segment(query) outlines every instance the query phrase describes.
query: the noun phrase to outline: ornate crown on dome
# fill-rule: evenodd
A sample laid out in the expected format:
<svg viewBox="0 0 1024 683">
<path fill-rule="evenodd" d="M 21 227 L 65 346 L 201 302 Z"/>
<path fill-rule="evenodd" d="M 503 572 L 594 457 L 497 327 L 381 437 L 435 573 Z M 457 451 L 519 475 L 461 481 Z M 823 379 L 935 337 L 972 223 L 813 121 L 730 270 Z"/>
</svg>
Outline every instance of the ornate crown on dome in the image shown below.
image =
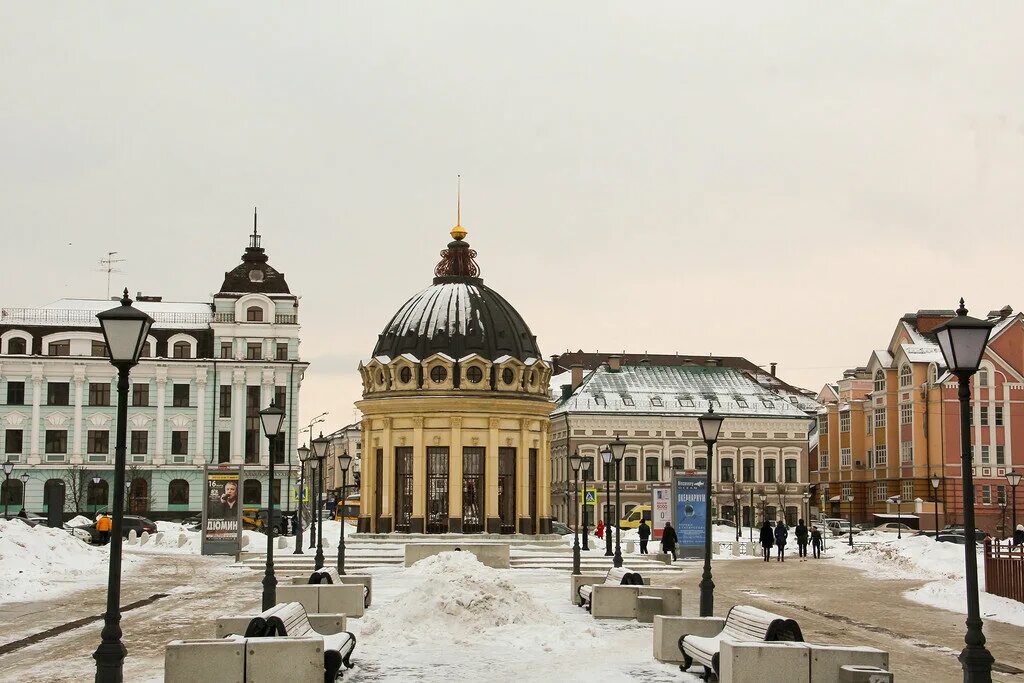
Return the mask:
<svg viewBox="0 0 1024 683">
<path fill-rule="evenodd" d="M 477 254 L 476 250 L 472 249 L 464 239 L 468 232 L 458 223 L 450 232 L 455 241 L 450 242 L 444 250 L 440 252 L 441 260 L 436 266 L 434 272 L 435 278 L 479 278 L 480 269 L 475 260 Z"/>
</svg>

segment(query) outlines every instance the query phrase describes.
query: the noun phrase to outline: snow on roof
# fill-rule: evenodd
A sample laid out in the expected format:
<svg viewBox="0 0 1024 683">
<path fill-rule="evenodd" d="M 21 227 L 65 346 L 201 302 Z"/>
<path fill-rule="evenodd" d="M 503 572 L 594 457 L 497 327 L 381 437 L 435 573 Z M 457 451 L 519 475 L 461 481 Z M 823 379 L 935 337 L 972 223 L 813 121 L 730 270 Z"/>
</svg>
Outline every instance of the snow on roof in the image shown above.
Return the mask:
<svg viewBox="0 0 1024 683">
<path fill-rule="evenodd" d="M 728 415 L 807 418 L 805 412 L 778 393 L 765 389 L 743 372 L 732 368 L 701 366 L 662 366 L 642 364 L 624 366 L 616 373 L 603 366 L 593 371 L 565 402 L 554 411 L 552 415 L 569 412 L 662 414 L 698 416 L 706 411 L 712 401 L 717 412 Z"/>
<path fill-rule="evenodd" d="M 886 368 L 891 367 L 892 363 L 892 355 L 885 349 L 877 349 L 872 352 L 872 356 L 878 360 L 880 366 Z"/>
<path fill-rule="evenodd" d="M 560 400 L 562 395 L 562 386 L 571 385 L 571 370 L 567 370 L 552 377 L 549 384 L 549 390 L 553 401 L 554 400 Z"/>
<path fill-rule="evenodd" d="M 419 360 L 414 354 L 406 352 L 401 354 L 400 357 L 405 359 L 410 362 L 415 364 L 420 362 Z"/>
<path fill-rule="evenodd" d="M 95 314 L 119 305 L 118 301 L 103 299 L 85 299 L 63 298 L 39 308 L 0 308 L 0 323 L 11 325 L 33 325 L 83 327 L 100 327 Z M 212 305 L 208 303 L 157 301 L 135 301 L 133 306 L 154 318 L 153 328 L 162 329 L 200 329 L 209 327 L 214 320 Z"/>
<path fill-rule="evenodd" d="M 1020 314 L 1011 315 L 1001 320 L 997 321 L 989 338 L 993 339 L 1000 334 L 1011 324 L 1021 318 Z"/>
<path fill-rule="evenodd" d="M 443 330 L 450 335 L 466 335 L 472 312 L 476 325 L 482 330 L 484 326 L 478 311 L 472 308 L 472 298 L 480 298 L 480 292 L 478 286 L 459 282 L 434 285 L 426 288 L 406 302 L 393 319 L 388 331 L 401 337 L 411 330 L 418 336 L 431 336 L 438 330 Z"/>
<path fill-rule="evenodd" d="M 908 344 L 907 343 L 901 344 L 901 348 L 907 359 L 913 363 L 935 363 L 941 366 L 945 366 L 945 361 L 938 344 L 927 342 L 926 343 Z"/>
</svg>

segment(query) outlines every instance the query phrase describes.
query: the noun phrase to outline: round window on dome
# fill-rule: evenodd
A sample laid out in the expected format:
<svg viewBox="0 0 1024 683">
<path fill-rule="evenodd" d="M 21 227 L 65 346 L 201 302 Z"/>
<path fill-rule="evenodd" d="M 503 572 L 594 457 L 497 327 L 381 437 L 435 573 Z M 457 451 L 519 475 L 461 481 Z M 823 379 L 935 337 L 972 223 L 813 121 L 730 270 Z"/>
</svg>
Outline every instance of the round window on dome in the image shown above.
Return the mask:
<svg viewBox="0 0 1024 683">
<path fill-rule="evenodd" d="M 442 366 L 435 366 L 431 369 L 430 374 L 431 380 L 436 383 L 440 383 L 444 382 L 447 378 L 447 369 Z"/>
<path fill-rule="evenodd" d="M 514 371 L 510 368 L 505 368 L 502 372 L 502 379 L 505 384 L 509 385 L 513 384 L 514 380 Z"/>
<path fill-rule="evenodd" d="M 412 375 L 411 369 L 408 367 L 402 367 L 399 374 L 400 380 L 403 384 L 407 384 L 411 381 Z"/>
<path fill-rule="evenodd" d="M 467 378 L 470 382 L 475 384 L 480 382 L 482 380 L 483 376 L 482 370 L 476 366 L 472 366 L 467 369 L 466 374 Z"/>
</svg>

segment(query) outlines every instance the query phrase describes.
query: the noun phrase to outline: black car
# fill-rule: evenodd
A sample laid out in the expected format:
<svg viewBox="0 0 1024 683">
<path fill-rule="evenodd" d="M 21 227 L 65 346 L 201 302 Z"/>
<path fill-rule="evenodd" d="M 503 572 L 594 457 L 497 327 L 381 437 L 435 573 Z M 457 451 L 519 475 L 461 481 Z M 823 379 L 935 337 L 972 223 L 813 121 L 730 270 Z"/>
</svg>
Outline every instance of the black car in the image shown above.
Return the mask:
<svg viewBox="0 0 1024 683">
<path fill-rule="evenodd" d="M 157 529 L 156 525 L 153 521 L 143 517 L 130 515 L 124 515 L 122 525 L 122 537 L 126 539 L 133 529 L 138 537 L 144 531 L 152 534 L 156 533 Z M 96 523 L 76 528 L 87 531 L 90 535 L 92 544 L 97 544 L 101 542 L 99 533 L 96 529 Z"/>
<path fill-rule="evenodd" d="M 939 532 L 940 536 L 944 534 L 951 534 L 965 536 L 966 532 L 964 525 L 948 525 Z M 976 542 L 980 543 L 984 541 L 985 536 L 985 532 L 975 528 L 975 536 Z"/>
</svg>

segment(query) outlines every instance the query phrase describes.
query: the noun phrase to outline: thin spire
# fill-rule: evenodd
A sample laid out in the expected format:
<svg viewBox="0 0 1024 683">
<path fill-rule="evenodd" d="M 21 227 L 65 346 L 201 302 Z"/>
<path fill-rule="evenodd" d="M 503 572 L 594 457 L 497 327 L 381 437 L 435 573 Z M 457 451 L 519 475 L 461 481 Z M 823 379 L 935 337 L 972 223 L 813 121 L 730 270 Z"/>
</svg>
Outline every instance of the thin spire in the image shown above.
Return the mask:
<svg viewBox="0 0 1024 683">
<path fill-rule="evenodd" d="M 258 248 L 260 245 L 260 237 L 258 234 L 258 218 L 257 207 L 254 206 L 253 223 L 253 232 L 250 241 L 250 248 Z"/>
<path fill-rule="evenodd" d="M 457 177 L 457 222 L 450 232 L 451 236 L 456 240 L 463 240 L 468 233 L 461 225 L 461 173 Z"/>
</svg>

